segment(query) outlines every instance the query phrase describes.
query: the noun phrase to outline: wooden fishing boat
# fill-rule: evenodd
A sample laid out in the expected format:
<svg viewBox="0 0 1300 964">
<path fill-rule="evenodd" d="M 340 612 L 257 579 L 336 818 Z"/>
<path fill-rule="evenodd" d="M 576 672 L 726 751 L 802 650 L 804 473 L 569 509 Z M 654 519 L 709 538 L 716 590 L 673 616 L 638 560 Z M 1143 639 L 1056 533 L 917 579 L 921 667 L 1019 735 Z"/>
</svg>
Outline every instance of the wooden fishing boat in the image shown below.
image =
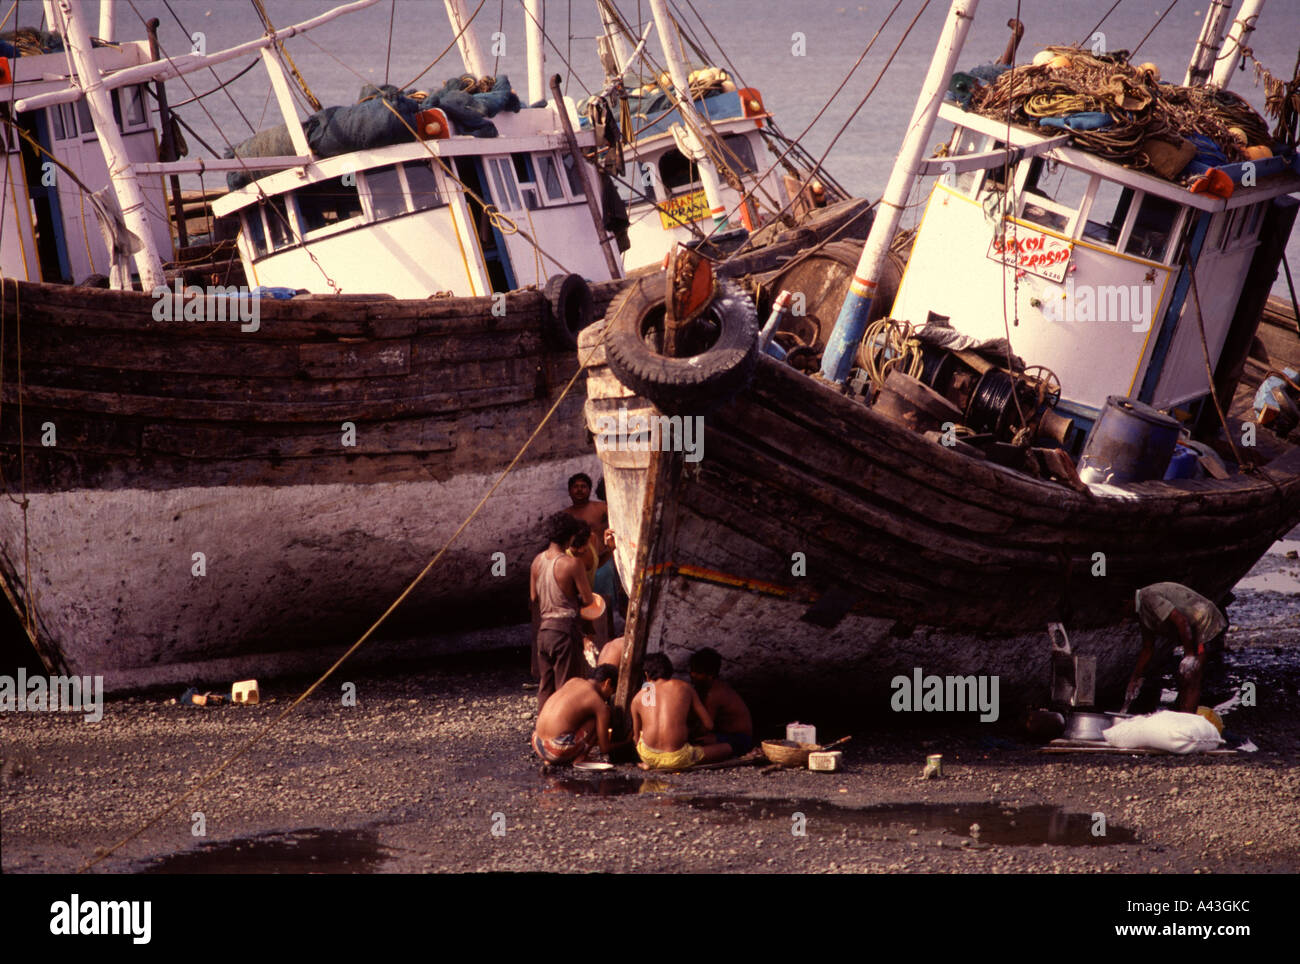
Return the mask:
<svg viewBox="0 0 1300 964">
<path fill-rule="evenodd" d="M 252 182 L 218 200 L 214 211 L 236 225 L 240 262 L 250 284 L 285 288 L 286 301 L 238 288 L 193 288 L 194 270 L 164 273 L 138 252 L 142 292 L 48 283 L 114 267 L 120 285 L 131 273 L 92 231 L 81 265 L 81 239 L 13 218 L 23 191 L 40 193 L 28 148 L 9 153 L 12 230 L 5 232 L 0 458 L 8 498 L 0 500 L 0 581 L 47 669 L 104 676 L 108 690 L 313 668 L 371 623 L 465 520 L 553 406 L 556 411 L 439 566 L 388 622 L 390 633 L 427 636 L 524 619 L 524 581 L 541 517 L 564 503 L 568 475 L 599 470 L 581 417 L 582 387 L 561 398 L 577 368 L 573 339 L 624 283 L 581 152 L 593 148 L 591 131 L 565 130 L 572 104 L 498 114 L 498 138 L 472 138 L 447 111 L 429 107 L 403 141 L 322 158 L 308 144 L 278 62 L 265 45 L 374 1 L 362 0 L 232 51 L 260 50 L 284 117 L 289 150 L 273 156 L 163 162 L 130 139 L 154 142 L 147 116 L 140 125 L 115 92 L 229 59 L 233 51 L 160 60 L 142 43 L 113 47 L 98 63 L 125 124 L 124 154 L 149 211 L 166 208 L 159 176 L 200 169 L 252 173 Z M 112 138 L 59 53 L 14 62 L 16 114 L 80 180 L 61 180 L 45 211 L 67 211 L 118 169 L 88 137 Z M 795 233 L 736 261 L 736 271 L 769 269 L 807 239 Z M 126 218 L 128 231 L 152 236 L 156 255 L 171 250 L 167 226 Z M 46 135 L 56 117 L 79 138 L 75 157 Z M 845 223 L 838 211 L 822 212 L 812 234 Z M 37 248 L 57 239 L 57 257 Z"/>
<path fill-rule="evenodd" d="M 604 466 L 619 569 L 631 596 L 621 698 L 635 691 L 640 654 L 661 649 L 681 667 L 688 652 L 708 644 L 724 655 L 724 675 L 752 689 L 777 714 L 839 700 L 867 713 L 889 713 L 897 677 L 998 677 L 1003 706 L 1046 700 L 1050 675 L 1049 622 L 1067 626 L 1074 654 L 1094 661 L 1099 699 L 1117 698 L 1133 666 L 1139 636 L 1125 609 L 1141 586 L 1172 579 L 1220 601 L 1275 540 L 1300 522 L 1300 448 L 1251 423 L 1250 401 L 1265 366 L 1295 355 L 1295 318 L 1254 336 L 1296 212 L 1300 176 L 1290 167 L 1217 199 L 1112 163 L 1039 132 L 939 105 L 975 3 L 957 0 L 881 210 L 901 210 L 914 175 L 949 170 L 952 183 L 935 184 L 890 316 L 981 339 L 1008 334 L 1014 351 L 1055 371 L 1059 396 L 1048 420 L 1032 427 L 1048 459 L 1008 458 L 1007 441 L 978 451 L 944 436 L 954 427 L 934 421 L 928 438 L 879 401 L 881 385 L 843 384 L 862 341 L 864 311 L 895 236 L 884 215 L 877 219 L 834 332 L 821 338 L 816 376 L 756 347 L 783 318 L 775 310 L 762 339 L 729 288 L 706 310 L 718 343 L 673 358 L 662 348 L 669 297 L 657 288 L 621 294 L 579 344 L 588 372 L 587 418 Z M 1248 460 L 1253 466 L 1205 478 L 1086 484 L 1057 455 L 1079 456 L 1084 435 L 1109 407 L 1108 396 L 1126 396 L 1182 415 L 1185 426 L 1229 463 Z M 1000 230 L 1060 248 L 1080 285 L 1152 285 L 1146 324 L 1099 326 L 1053 317 L 1043 306 L 1052 277 L 993 246 Z M 1081 192 L 1069 204 L 1032 190 L 1045 162 L 1080 179 Z M 955 125 L 947 156 L 926 162 L 922 155 L 936 114 Z M 991 196 L 1004 193 L 1003 167 L 1009 168 L 1021 205 L 986 221 Z M 703 416 L 702 442 L 685 452 L 678 420 Z M 1224 404 L 1239 394 L 1222 432 L 1206 374 L 1209 366 Z M 1107 222 L 1099 197 L 1127 197 Z M 964 413 L 934 391 L 935 410 Z"/>
</svg>

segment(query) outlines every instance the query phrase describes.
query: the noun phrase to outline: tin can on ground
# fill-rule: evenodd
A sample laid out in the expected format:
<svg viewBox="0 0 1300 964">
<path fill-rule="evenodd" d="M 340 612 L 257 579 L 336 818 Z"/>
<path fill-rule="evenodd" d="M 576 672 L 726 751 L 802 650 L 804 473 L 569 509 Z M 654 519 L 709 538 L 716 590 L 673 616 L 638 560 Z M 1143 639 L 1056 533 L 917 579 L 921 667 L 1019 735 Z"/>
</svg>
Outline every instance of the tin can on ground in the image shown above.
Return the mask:
<svg viewBox="0 0 1300 964">
<path fill-rule="evenodd" d="M 808 761 L 808 770 L 823 772 L 838 772 L 841 768 L 843 755 L 841 751 L 834 750 L 832 751 L 816 751 L 809 754 Z"/>
<path fill-rule="evenodd" d="M 942 754 L 933 754 L 928 756 L 925 768 L 922 775 L 926 779 L 936 779 L 942 777 L 941 768 Z"/>
</svg>

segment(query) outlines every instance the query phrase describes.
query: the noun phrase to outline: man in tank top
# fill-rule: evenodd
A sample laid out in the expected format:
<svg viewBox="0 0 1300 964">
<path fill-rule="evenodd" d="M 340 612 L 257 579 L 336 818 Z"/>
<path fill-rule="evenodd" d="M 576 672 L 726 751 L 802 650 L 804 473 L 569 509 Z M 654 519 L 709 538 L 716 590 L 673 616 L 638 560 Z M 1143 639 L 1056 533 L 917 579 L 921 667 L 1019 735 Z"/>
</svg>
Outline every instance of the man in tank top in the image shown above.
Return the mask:
<svg viewBox="0 0 1300 964">
<path fill-rule="evenodd" d="M 539 712 L 551 695 L 569 679 L 586 675 L 579 621 L 579 609 L 591 603 L 594 598 L 585 565 L 568 550 L 581 551 L 590 537 L 589 525 L 560 511 L 547 520 L 548 548 L 533 560 L 530 577 L 530 599 L 538 606 L 537 661 L 539 676 L 538 703 Z"/>
<path fill-rule="evenodd" d="M 1196 713 L 1200 694 L 1205 662 L 1208 655 L 1221 648 L 1228 620 L 1213 602 L 1181 584 L 1163 581 L 1137 590 L 1133 609 L 1141 627 L 1142 648 L 1128 686 L 1123 710 L 1127 711 L 1141 691 L 1148 665 L 1154 654 L 1154 644 L 1158 636 L 1165 636 L 1172 644 L 1181 646 L 1183 655 L 1177 673 L 1179 695 L 1175 708 L 1181 712 Z"/>
</svg>

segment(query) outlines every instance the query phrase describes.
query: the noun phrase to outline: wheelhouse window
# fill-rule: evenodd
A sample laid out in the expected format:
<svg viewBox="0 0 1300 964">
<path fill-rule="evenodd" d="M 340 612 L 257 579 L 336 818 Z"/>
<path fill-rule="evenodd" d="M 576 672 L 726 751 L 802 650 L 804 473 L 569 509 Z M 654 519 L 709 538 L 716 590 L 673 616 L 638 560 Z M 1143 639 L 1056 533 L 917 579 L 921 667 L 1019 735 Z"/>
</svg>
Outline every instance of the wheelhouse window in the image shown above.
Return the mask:
<svg viewBox="0 0 1300 964">
<path fill-rule="evenodd" d="M 262 219 L 261 206 L 257 205 L 245 209 L 241 219 L 245 235 L 254 257 L 261 257 L 268 253 L 264 228 Z"/>
<path fill-rule="evenodd" d="M 538 181 L 545 191 L 546 198 L 552 201 L 564 201 L 565 197 L 554 155 L 549 153 L 534 155 L 535 164 L 539 176 Z"/>
<path fill-rule="evenodd" d="M 112 101 L 115 119 L 120 130 L 124 131 L 142 126 L 145 122 L 147 116 L 142 92 L 139 85 L 131 85 L 112 91 Z"/>
<path fill-rule="evenodd" d="M 526 210 L 533 211 L 542 207 L 541 194 L 538 184 L 532 157 L 526 153 L 516 153 L 511 155 L 514 171 L 523 205 Z"/>
<path fill-rule="evenodd" d="M 737 173 L 754 173 L 757 169 L 754 153 L 748 135 L 740 134 L 723 135 L 723 142 L 722 155 L 727 164 L 735 169 Z"/>
<path fill-rule="evenodd" d="M 563 162 L 566 172 L 570 193 L 574 199 L 581 199 L 585 197 L 585 190 L 583 184 L 582 175 L 572 155 L 566 154 L 563 157 Z"/>
<path fill-rule="evenodd" d="M 427 210 L 440 206 L 444 203 L 439 189 L 437 178 L 429 162 L 415 161 L 404 164 L 402 168 L 409 192 L 413 211 Z"/>
<path fill-rule="evenodd" d="M 1085 196 L 1091 176 L 1064 164 L 1045 163 L 1042 158 L 1033 158 L 1022 193 L 1021 218 L 1061 233 L 1069 234 L 1075 218 Z"/>
<path fill-rule="evenodd" d="M 1124 253 L 1150 260 L 1163 262 L 1171 240 L 1175 235 L 1182 206 L 1172 201 L 1149 194 L 1144 194 L 1139 205 Z"/>
<path fill-rule="evenodd" d="M 520 210 L 520 199 L 514 177 L 513 165 L 507 157 L 485 159 L 487 164 L 493 184 L 493 192 L 498 209 L 513 211 Z"/>
<path fill-rule="evenodd" d="M 954 129 L 954 135 L 950 145 L 950 155 L 960 156 L 979 153 L 989 149 L 990 137 L 968 129 L 959 127 Z M 981 180 L 985 172 L 979 169 L 962 172 L 956 175 L 953 185 L 959 192 L 969 197 L 977 196 Z M 998 164 L 999 175 L 1004 165 Z"/>
<path fill-rule="evenodd" d="M 406 213 L 407 203 L 400 174 L 396 164 L 366 171 L 364 177 L 370 199 L 372 220 L 383 220 Z"/>
<path fill-rule="evenodd" d="M 700 183 L 695 165 L 679 151 L 675 148 L 670 148 L 664 152 L 659 161 L 659 179 L 662 184 L 667 197 L 697 189 Z"/>
<path fill-rule="evenodd" d="M 318 231 L 334 228 L 354 219 L 360 219 L 363 210 L 356 186 L 343 184 L 342 178 L 336 178 L 304 187 L 294 192 L 301 229 L 306 236 Z"/>
<path fill-rule="evenodd" d="M 289 221 L 285 196 L 278 195 L 268 199 L 267 203 L 262 206 L 267 228 L 267 236 L 270 242 L 270 248 L 275 251 L 295 243 L 293 231 Z"/>
<path fill-rule="evenodd" d="M 1117 247 L 1132 206 L 1135 191 L 1110 180 L 1100 178 L 1081 233 L 1082 239 L 1112 248 Z"/>
</svg>

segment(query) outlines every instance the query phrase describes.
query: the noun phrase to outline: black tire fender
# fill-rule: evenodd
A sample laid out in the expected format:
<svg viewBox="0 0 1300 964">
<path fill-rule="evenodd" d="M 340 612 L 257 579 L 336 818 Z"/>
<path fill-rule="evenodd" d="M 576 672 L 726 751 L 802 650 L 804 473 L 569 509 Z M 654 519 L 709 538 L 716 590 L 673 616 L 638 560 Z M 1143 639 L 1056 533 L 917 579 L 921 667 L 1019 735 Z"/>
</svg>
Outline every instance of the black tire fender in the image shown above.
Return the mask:
<svg viewBox="0 0 1300 964">
<path fill-rule="evenodd" d="M 551 335 L 561 347 L 576 351 L 578 346 L 578 334 L 594 322 L 594 303 L 590 288 L 584 278 L 577 274 L 560 275 L 556 274 L 548 280 L 543 293 L 548 306 L 548 329 Z"/>
<path fill-rule="evenodd" d="M 748 385 L 758 361 L 758 327 L 753 300 L 737 284 L 723 280 L 713 300 L 695 324 L 716 329 L 716 336 L 706 349 L 686 357 L 669 358 L 657 351 L 655 329 L 662 327 L 665 299 L 662 276 L 655 276 L 635 282 L 618 294 L 607 310 L 606 356 L 608 365 L 621 382 L 668 414 L 703 414 L 727 402 Z"/>
</svg>

